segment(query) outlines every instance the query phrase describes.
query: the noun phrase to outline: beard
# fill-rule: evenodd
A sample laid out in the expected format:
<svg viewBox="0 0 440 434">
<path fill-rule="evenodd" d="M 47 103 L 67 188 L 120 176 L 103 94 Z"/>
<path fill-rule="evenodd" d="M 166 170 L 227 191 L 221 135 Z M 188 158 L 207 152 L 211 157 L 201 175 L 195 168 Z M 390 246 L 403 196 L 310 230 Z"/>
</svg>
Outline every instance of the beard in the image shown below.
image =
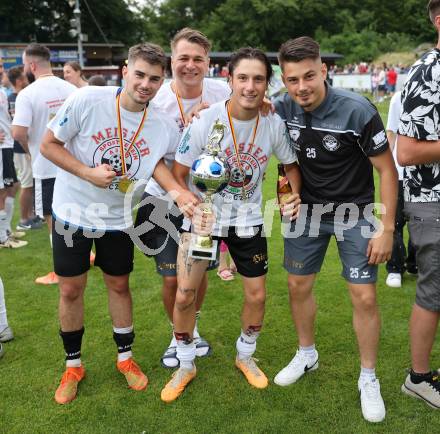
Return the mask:
<svg viewBox="0 0 440 434">
<path fill-rule="evenodd" d="M 30 72 L 26 72 L 26 76 L 30 85 L 32 83 L 35 81 L 35 76 L 32 72 L 28 71 Z"/>
</svg>

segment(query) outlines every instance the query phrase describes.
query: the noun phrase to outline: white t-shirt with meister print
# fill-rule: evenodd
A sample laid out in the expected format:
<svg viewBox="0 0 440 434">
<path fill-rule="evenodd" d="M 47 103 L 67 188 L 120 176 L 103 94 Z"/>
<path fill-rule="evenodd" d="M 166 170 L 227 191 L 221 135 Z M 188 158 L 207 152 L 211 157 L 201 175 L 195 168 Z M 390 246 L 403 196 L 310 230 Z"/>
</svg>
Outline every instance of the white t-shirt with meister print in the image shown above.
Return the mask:
<svg viewBox="0 0 440 434">
<path fill-rule="evenodd" d="M 117 87 L 91 87 L 83 87 L 69 97 L 48 126 L 53 132 L 56 138 L 65 143 L 65 147 L 80 161 L 90 167 L 96 167 L 102 164 L 110 164 L 117 175 L 108 188 L 100 188 L 60 168 L 57 173 L 52 206 L 56 218 L 76 226 L 88 229 L 109 230 L 124 230 L 133 222 L 126 216 L 131 213 L 131 207 L 124 206 L 125 194 L 119 191 L 118 182 L 122 174 L 122 168 L 118 135 L 116 104 Z M 151 102 L 148 107 L 144 125 L 126 159 L 127 177 L 133 181 L 150 179 L 159 160 L 175 149 L 179 139 L 178 130 L 174 123 Z M 121 107 L 123 135 L 127 150 L 142 119 L 142 112 L 130 112 Z"/>
<path fill-rule="evenodd" d="M 259 225 L 263 223 L 261 210 L 262 200 L 262 180 L 270 158 L 273 153 L 282 164 L 296 163 L 297 157 L 284 123 L 278 115 L 274 114 L 259 117 L 259 123 L 254 143 L 251 142 L 257 118 L 247 121 L 232 120 L 241 163 L 245 178 L 244 183 L 246 199 L 242 197 L 243 178 L 236 155 L 228 119 L 225 100 L 201 112 L 200 119 L 194 119 L 193 123 L 186 129 L 176 152 L 176 162 L 191 168 L 194 161 L 201 155 L 213 126 L 217 119 L 226 126 L 220 146 L 231 169 L 231 178 L 226 188 L 222 191 L 214 195 L 214 204 L 216 216 L 216 224 L 213 231 L 213 235 L 220 235 L 222 229 L 230 226 L 237 227 L 246 227 Z M 197 191 L 194 186 L 190 186 L 193 191 Z"/>
</svg>

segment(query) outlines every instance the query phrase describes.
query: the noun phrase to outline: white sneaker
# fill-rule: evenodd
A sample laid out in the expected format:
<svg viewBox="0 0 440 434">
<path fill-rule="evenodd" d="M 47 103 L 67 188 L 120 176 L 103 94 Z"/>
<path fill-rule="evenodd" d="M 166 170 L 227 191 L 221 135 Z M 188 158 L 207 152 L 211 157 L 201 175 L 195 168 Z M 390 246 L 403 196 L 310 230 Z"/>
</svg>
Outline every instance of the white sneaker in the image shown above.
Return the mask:
<svg viewBox="0 0 440 434">
<path fill-rule="evenodd" d="M 1 331 L 0 332 L 0 342 L 6 342 L 10 341 L 14 339 L 14 335 L 12 329 L 8 326 Z"/>
<path fill-rule="evenodd" d="M 386 413 L 384 402 L 381 395 L 380 390 L 380 384 L 377 378 L 373 380 L 363 380 L 359 379 L 358 384 L 358 388 L 360 395 L 362 413 L 365 420 L 376 423 L 384 420 Z"/>
<path fill-rule="evenodd" d="M 18 248 L 26 246 L 28 243 L 27 241 L 19 240 L 16 239 L 11 236 L 7 238 L 5 242 L 0 242 L 0 248 Z"/>
<path fill-rule="evenodd" d="M 173 369 L 179 367 L 180 363 L 180 362 L 177 357 L 177 343 L 174 337 L 174 335 L 168 347 L 161 358 L 161 364 L 164 368 L 168 368 Z"/>
<path fill-rule="evenodd" d="M 402 277 L 400 273 L 389 273 L 386 280 L 386 285 L 389 287 L 396 288 L 400 288 L 402 283 Z"/>
<path fill-rule="evenodd" d="M 274 379 L 274 383 L 280 386 L 286 386 L 294 383 L 301 377 L 308 372 L 313 371 L 317 369 L 319 365 L 318 360 L 318 353 L 316 350 L 313 358 L 306 357 L 304 353 L 297 350 L 296 354 L 289 364 L 278 373 Z"/>
<path fill-rule="evenodd" d="M 212 354 L 212 349 L 210 345 L 206 340 L 199 336 L 198 337 L 194 337 L 194 342 L 196 346 L 196 356 L 199 357 L 206 357 Z"/>
<path fill-rule="evenodd" d="M 440 409 L 440 377 L 439 379 L 440 370 L 434 371 L 421 382 L 419 383 L 413 383 L 411 380 L 411 376 L 409 373 L 401 388 L 402 392 L 403 392 L 410 396 L 423 400 L 431 407 L 435 409 Z"/>
</svg>

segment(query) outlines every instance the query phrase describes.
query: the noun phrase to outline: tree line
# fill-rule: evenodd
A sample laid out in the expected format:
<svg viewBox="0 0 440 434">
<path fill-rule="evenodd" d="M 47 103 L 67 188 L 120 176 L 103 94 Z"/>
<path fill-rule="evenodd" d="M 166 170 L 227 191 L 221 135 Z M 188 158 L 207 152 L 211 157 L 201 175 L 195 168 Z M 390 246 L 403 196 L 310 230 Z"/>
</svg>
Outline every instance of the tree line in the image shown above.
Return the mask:
<svg viewBox="0 0 440 434">
<path fill-rule="evenodd" d="M 281 43 L 287 39 L 303 35 L 315 37 L 321 44 L 322 50 L 344 54 L 344 62 L 371 61 L 380 54 L 391 51 L 407 51 L 424 42 L 435 43 L 436 33 L 428 19 L 426 10 L 427 0 L 332 0 L 128 0 L 81 0 L 82 24 L 83 32 L 88 34 L 89 42 L 105 42 L 90 13 L 90 9 L 109 41 L 120 41 L 128 45 L 144 40 L 155 42 L 167 48 L 171 37 L 182 27 L 189 26 L 202 30 L 213 42 L 213 49 L 219 51 L 229 51 L 244 45 L 256 46 L 268 51 L 277 51 Z M 41 42 L 63 42 L 74 41 L 68 34 L 73 11 L 66 0 L 1 0 L 0 5 L 0 42 L 25 42 L 33 40 Z"/>
</svg>

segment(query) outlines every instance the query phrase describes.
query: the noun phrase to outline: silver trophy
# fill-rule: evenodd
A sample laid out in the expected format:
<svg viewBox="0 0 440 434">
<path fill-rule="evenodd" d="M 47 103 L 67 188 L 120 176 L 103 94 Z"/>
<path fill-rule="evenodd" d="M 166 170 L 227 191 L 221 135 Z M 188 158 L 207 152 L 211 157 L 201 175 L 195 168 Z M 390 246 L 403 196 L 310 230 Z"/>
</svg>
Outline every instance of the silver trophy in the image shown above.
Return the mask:
<svg viewBox="0 0 440 434">
<path fill-rule="evenodd" d="M 225 158 L 221 154 L 221 150 L 220 143 L 223 138 L 226 126 L 217 120 L 214 125 L 208 137 L 208 143 L 204 149 L 204 151 L 193 163 L 190 173 L 190 180 L 203 196 L 202 208 L 204 213 L 208 214 L 212 214 L 213 195 L 221 191 L 227 186 L 230 179 L 230 168 Z M 216 260 L 218 240 L 213 240 L 211 236 L 204 236 L 192 234 L 189 250 L 189 256 L 197 259 L 212 260 Z"/>
</svg>

